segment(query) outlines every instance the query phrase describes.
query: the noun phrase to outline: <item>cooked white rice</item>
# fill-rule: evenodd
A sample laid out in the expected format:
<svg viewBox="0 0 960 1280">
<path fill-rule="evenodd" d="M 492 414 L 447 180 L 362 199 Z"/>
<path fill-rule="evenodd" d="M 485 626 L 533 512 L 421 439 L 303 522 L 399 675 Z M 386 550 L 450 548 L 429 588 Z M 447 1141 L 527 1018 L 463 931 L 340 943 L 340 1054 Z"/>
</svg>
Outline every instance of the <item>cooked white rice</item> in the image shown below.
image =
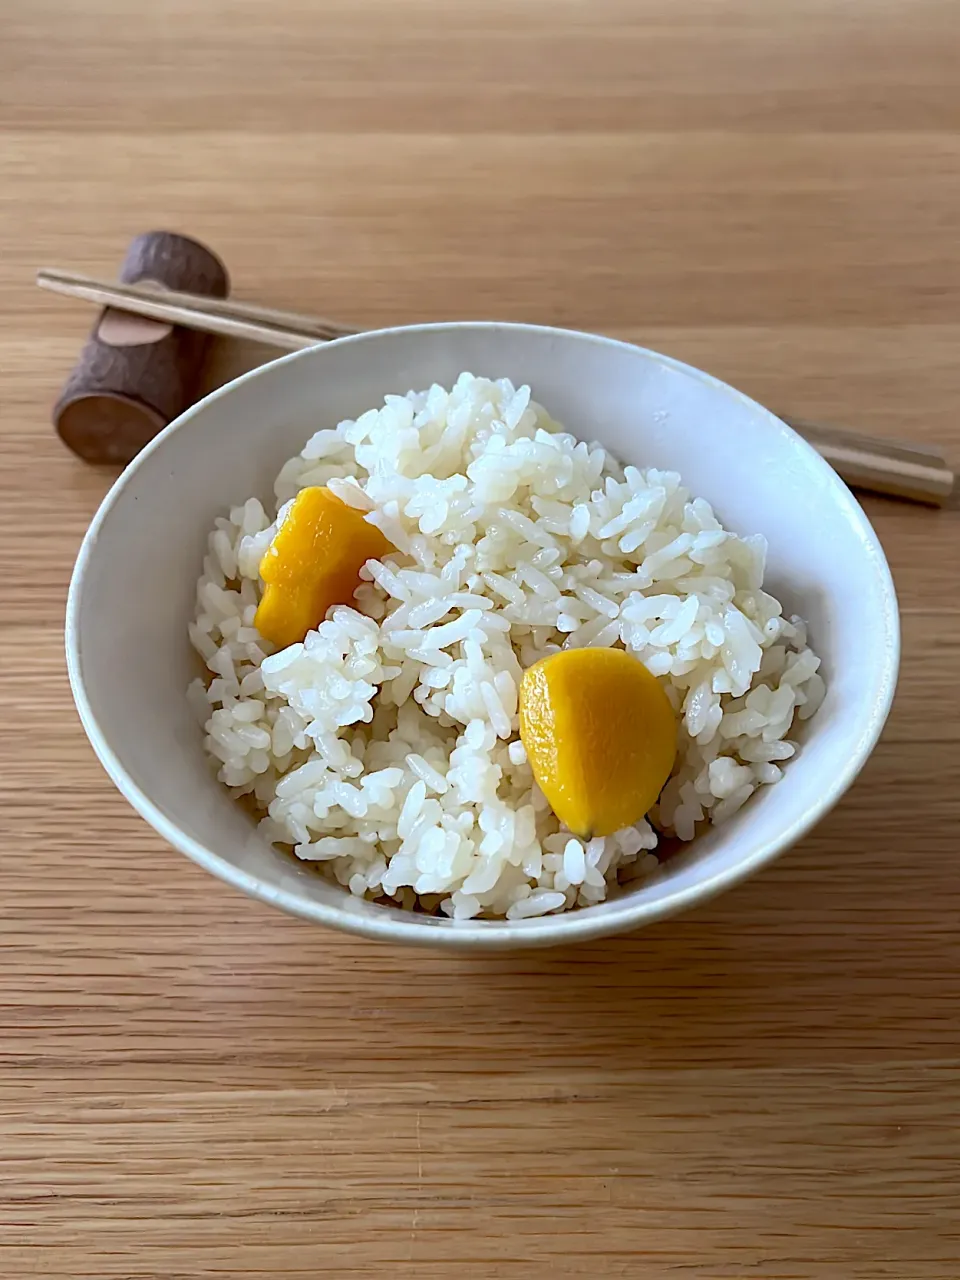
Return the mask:
<svg viewBox="0 0 960 1280">
<path fill-rule="evenodd" d="M 383 407 L 316 433 L 282 469 L 274 487 L 279 519 L 300 487 L 326 485 L 380 528 L 401 553 L 367 565 L 354 607 L 339 607 L 303 642 L 274 653 L 253 626 L 261 588 L 257 567 L 278 526 L 256 497 L 215 520 L 189 635 L 209 671 L 189 689 L 222 781 L 236 796 L 251 796 L 267 836 L 358 895 L 441 911 L 457 919 L 503 915 L 512 920 L 598 903 L 616 883 L 655 871 L 658 831 L 688 842 L 704 823 L 726 821 L 761 786 L 775 783 L 797 747 L 787 738 L 795 719 L 814 714 L 825 687 L 799 618 L 782 618 L 780 603 L 762 590 L 766 542 L 724 531 L 706 500 L 690 496 L 676 473 L 622 466 L 603 449 L 569 436 L 522 387 L 462 374 L 454 387 L 387 396 Z M 559 647 L 624 645 L 660 678 L 680 720 L 678 764 L 648 822 L 583 844 L 561 827 L 532 778 L 518 734 L 518 687 L 523 669 Z"/>
</svg>

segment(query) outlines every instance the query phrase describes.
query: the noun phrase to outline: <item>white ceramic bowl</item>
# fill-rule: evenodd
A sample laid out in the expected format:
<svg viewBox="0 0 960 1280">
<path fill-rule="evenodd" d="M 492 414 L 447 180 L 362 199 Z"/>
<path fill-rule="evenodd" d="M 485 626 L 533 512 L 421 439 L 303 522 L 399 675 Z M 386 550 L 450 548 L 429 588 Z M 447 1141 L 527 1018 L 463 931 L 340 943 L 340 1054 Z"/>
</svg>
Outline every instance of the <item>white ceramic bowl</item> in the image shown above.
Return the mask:
<svg viewBox="0 0 960 1280">
<path fill-rule="evenodd" d="M 523 325 L 450 323 L 377 331 L 287 356 L 242 377 L 202 401 L 163 431 L 119 478 L 96 515 L 78 557 L 68 600 L 66 642 L 70 680 L 83 725 L 106 770 L 127 799 L 166 840 L 229 884 L 287 911 L 376 939 L 477 949 L 571 942 L 647 924 L 701 901 L 756 870 L 796 841 L 833 806 L 861 770 L 884 724 L 895 688 L 899 648 L 897 604 L 888 566 L 871 526 L 843 483 L 808 445 L 770 413 L 723 383 L 672 359 L 602 337 Z M 761 789 L 731 822 L 700 837 L 652 880 L 594 907 L 532 920 L 458 923 L 419 916 L 357 900 L 265 843 L 249 817 L 214 778 L 184 692 L 196 670 L 186 634 L 207 533 L 214 516 L 253 493 L 270 502 L 275 473 L 313 431 L 376 404 L 384 394 L 453 381 L 463 369 L 532 385 L 534 395 L 573 433 L 605 444 L 627 463 L 677 469 L 694 493 L 708 498 L 725 524 L 740 532 L 761 532 L 769 542 L 767 587 L 809 622 L 811 643 L 822 657 L 828 693 L 779 785 Z"/>
</svg>

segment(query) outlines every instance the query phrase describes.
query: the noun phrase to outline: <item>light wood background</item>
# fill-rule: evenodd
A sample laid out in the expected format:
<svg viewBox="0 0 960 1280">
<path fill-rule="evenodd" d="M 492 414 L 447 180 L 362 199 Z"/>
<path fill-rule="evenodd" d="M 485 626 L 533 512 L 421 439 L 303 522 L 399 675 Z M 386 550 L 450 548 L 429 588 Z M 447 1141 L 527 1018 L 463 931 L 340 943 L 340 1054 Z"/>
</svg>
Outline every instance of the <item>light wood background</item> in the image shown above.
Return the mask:
<svg viewBox="0 0 960 1280">
<path fill-rule="evenodd" d="M 954 1280 L 960 1267 L 960 749 L 958 512 L 867 502 L 892 564 L 903 608 L 903 678 L 889 729 L 861 781 L 817 832 L 766 874 L 694 914 L 635 936 L 554 954 L 472 959 L 395 951 L 291 921 L 224 888 L 162 844 L 115 793 L 93 758 L 72 709 L 61 653 L 61 620 L 74 551 L 110 478 L 67 455 L 51 431 L 48 412 L 93 318 L 82 307 L 38 293 L 30 276 L 43 263 L 112 275 L 132 235 L 155 225 L 196 233 L 225 255 L 239 296 L 370 324 L 459 316 L 534 319 L 622 334 L 701 365 L 784 411 L 960 449 L 960 8 L 944 0 L 232 0 L 0 0 L 0 1244 L 0 1275 L 114 1280 L 219 1277 L 757 1277 L 761 1280 Z M 219 370 L 251 354 L 220 351 Z"/>
</svg>

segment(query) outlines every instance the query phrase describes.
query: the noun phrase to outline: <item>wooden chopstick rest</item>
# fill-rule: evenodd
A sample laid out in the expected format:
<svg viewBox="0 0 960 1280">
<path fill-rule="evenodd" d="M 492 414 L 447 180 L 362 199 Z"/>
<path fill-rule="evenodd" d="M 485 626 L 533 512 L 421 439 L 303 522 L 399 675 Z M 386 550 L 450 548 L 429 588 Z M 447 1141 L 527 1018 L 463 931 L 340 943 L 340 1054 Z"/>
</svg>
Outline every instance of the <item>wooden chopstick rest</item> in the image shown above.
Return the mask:
<svg viewBox="0 0 960 1280">
<path fill-rule="evenodd" d="M 146 318 L 109 306 L 102 311 L 54 409 L 54 424 L 65 443 L 87 462 L 125 465 L 165 426 L 193 403 L 209 338 L 205 334 L 158 319 Z M 159 290 L 179 290 L 224 299 L 229 291 L 229 278 L 223 263 L 208 247 L 186 236 L 155 230 L 136 237 L 129 246 L 119 276 L 125 284 L 150 284 Z"/>
</svg>

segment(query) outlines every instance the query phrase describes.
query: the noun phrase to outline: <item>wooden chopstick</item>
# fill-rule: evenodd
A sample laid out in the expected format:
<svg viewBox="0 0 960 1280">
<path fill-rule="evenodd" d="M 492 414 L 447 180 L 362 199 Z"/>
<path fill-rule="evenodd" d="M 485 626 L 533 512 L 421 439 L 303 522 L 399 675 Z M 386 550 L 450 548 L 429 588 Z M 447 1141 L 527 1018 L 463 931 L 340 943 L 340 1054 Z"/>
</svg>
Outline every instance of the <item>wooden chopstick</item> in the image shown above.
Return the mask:
<svg viewBox="0 0 960 1280">
<path fill-rule="evenodd" d="M 87 276 L 50 269 L 42 269 L 37 272 L 36 282 L 41 288 L 104 306 L 111 306 L 153 319 L 224 336 L 262 341 L 286 350 L 299 350 L 317 343 L 350 334 L 356 331 L 321 318 L 267 308 L 231 299 L 220 299 L 162 289 L 156 286 L 103 282 Z"/>
<path fill-rule="evenodd" d="M 208 333 L 260 342 L 285 350 L 298 350 L 357 331 L 326 319 L 249 304 L 232 299 L 217 299 L 155 287 L 107 282 L 55 269 L 40 269 L 36 278 L 38 286 L 56 293 Z M 836 427 L 812 423 L 787 417 L 782 419 L 806 438 L 851 487 L 941 507 L 952 494 L 955 478 L 942 453 L 935 448 L 876 438 Z"/>
<path fill-rule="evenodd" d="M 782 420 L 804 437 L 831 465 L 851 487 L 930 505 L 941 506 L 949 499 L 954 488 L 955 478 L 942 453 L 933 447 L 880 438 L 782 415 Z"/>
</svg>

